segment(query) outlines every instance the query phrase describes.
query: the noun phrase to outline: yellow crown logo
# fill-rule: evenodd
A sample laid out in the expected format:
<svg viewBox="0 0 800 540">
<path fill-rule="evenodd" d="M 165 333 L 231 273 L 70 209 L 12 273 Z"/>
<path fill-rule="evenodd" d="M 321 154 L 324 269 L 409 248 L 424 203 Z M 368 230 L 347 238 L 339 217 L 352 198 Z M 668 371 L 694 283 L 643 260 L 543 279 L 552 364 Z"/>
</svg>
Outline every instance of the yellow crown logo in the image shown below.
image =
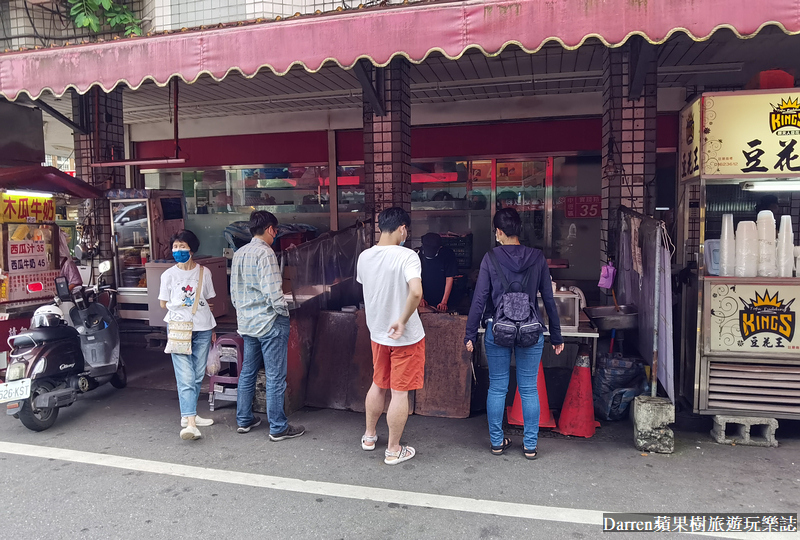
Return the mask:
<svg viewBox="0 0 800 540">
<path fill-rule="evenodd" d="M 776 107 L 776 110 L 793 110 L 800 109 L 800 99 L 792 99 L 790 98 L 787 100 L 783 98 L 781 104 Z"/>
<path fill-rule="evenodd" d="M 756 292 L 756 298 L 751 305 L 754 307 L 768 307 L 783 308 L 783 301 L 778 299 L 778 292 L 771 296 L 769 295 L 768 291 L 765 291 L 765 295 L 761 295 Z"/>
</svg>

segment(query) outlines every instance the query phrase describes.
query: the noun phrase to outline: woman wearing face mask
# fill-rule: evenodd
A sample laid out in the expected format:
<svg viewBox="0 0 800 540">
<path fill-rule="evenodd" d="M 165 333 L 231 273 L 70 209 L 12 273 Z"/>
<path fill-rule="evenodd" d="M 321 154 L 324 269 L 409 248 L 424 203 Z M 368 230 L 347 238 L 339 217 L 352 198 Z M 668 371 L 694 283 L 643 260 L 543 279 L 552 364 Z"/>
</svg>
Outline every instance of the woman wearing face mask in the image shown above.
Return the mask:
<svg viewBox="0 0 800 540">
<path fill-rule="evenodd" d="M 503 435 L 502 424 L 509 382 L 511 354 L 514 349 L 518 388 L 520 393 L 524 423 L 523 454 L 528 460 L 536 459 L 540 416 L 537 381 L 544 344 L 544 334 L 540 335 L 539 342 L 529 347 L 505 347 L 495 343 L 492 330 L 494 310 L 500 303 L 506 288 L 497 268 L 502 271 L 508 283 L 513 286 L 518 284 L 523 287 L 518 291 L 527 293 L 539 321 L 543 320 L 538 312 L 537 293 L 541 294 L 549 320 L 550 341 L 556 354 L 560 354 L 564 347 L 557 309 L 554 301 L 548 264 L 542 251 L 521 245 L 519 239 L 522 227 L 521 218 L 514 208 L 505 208 L 498 211 L 493 219 L 496 241 L 501 245 L 493 249 L 497 265 L 488 254 L 483 258 L 466 327 L 465 346 L 470 353 L 474 350 L 479 325 L 482 319 L 486 322 L 485 346 L 490 382 L 487 399 L 487 415 L 492 455 L 502 455 L 511 444 L 511 440 Z"/>
<path fill-rule="evenodd" d="M 192 231 L 182 230 L 175 234 L 171 240 L 173 257 L 177 263 L 162 274 L 159 295 L 160 305 L 168 310 L 164 322 L 193 321 L 192 344 L 192 355 L 172 354 L 181 411 L 181 426 L 180 437 L 185 440 L 199 439 L 201 434 L 198 428 L 213 425 L 213 420 L 200 417 L 196 411 L 202 381 L 204 377 L 209 349 L 213 339 L 213 330 L 216 324 L 207 300 L 215 296 L 211 272 L 194 261 L 193 256 L 199 248 L 199 241 Z M 198 290 L 200 278 L 202 272 L 202 290 Z M 193 310 L 196 301 L 197 309 Z"/>
</svg>

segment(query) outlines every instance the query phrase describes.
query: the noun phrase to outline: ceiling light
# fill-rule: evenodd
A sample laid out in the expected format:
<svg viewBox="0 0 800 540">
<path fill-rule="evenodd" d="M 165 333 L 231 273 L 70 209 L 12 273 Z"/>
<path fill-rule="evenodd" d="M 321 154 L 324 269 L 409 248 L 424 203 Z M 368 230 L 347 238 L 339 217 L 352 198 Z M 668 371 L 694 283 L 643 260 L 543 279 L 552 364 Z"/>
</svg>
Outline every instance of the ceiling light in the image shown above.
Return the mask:
<svg viewBox="0 0 800 540">
<path fill-rule="evenodd" d="M 772 180 L 768 181 L 755 181 L 743 182 L 740 184 L 740 188 L 745 191 L 766 192 L 789 191 L 800 191 L 800 180 Z"/>
<path fill-rule="evenodd" d="M 5 193 L 12 196 L 29 197 L 49 198 L 53 198 L 53 193 L 38 192 L 34 191 L 16 190 L 6 190 Z"/>
</svg>

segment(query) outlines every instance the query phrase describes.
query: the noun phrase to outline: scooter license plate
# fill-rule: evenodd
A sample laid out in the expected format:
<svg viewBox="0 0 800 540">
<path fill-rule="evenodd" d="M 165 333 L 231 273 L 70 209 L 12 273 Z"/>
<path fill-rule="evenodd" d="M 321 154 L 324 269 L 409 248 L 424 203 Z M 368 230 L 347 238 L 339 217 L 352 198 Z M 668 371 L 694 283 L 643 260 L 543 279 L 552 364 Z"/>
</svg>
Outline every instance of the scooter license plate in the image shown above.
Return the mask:
<svg viewBox="0 0 800 540">
<path fill-rule="evenodd" d="M 27 378 L 6 383 L 0 384 L 0 403 L 2 403 L 26 399 L 30 396 L 31 386 L 31 379 Z"/>
</svg>

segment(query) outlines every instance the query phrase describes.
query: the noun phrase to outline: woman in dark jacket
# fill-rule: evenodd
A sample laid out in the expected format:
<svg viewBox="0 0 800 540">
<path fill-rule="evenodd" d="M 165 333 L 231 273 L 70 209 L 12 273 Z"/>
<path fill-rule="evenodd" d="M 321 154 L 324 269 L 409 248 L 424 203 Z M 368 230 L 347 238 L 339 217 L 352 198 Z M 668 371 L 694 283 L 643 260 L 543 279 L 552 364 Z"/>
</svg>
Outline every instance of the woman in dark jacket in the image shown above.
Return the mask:
<svg viewBox="0 0 800 540">
<path fill-rule="evenodd" d="M 467 351 L 472 352 L 477 339 L 478 329 L 486 311 L 486 331 L 484 340 L 490 379 L 487 401 L 487 413 L 492 454 L 501 455 L 511 444 L 511 440 L 503 436 L 502 423 L 508 388 L 512 348 L 497 345 L 494 341 L 492 329 L 493 308 L 486 310 L 487 300 L 491 298 L 491 306 L 498 306 L 504 293 L 502 282 L 488 254 L 483 258 L 467 323 L 465 341 Z M 557 310 L 554 302 L 550 274 L 546 258 L 540 250 L 520 245 L 519 238 L 522 226 L 519 214 L 512 208 L 506 208 L 497 212 L 493 221 L 497 242 L 502 245 L 492 249 L 509 284 L 524 283 L 527 274 L 526 290 L 541 321 L 536 300 L 537 292 L 541 294 L 549 320 L 550 341 L 556 353 L 560 354 L 564 347 Z M 524 425 L 523 453 L 527 459 L 536 459 L 540 415 L 537 385 L 538 372 L 544 345 L 544 334 L 536 345 L 529 347 L 514 346 L 518 389 L 521 397 Z"/>
</svg>

